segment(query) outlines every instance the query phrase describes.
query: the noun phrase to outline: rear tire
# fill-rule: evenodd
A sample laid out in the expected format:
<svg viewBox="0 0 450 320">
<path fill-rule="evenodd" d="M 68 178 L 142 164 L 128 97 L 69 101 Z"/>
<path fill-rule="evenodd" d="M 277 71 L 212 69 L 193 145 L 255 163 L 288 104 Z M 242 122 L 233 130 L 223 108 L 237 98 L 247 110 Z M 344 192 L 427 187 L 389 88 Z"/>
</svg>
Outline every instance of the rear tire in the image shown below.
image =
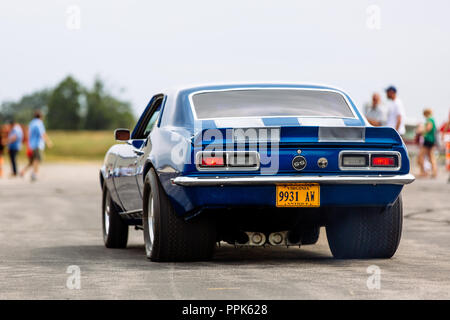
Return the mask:
<svg viewBox="0 0 450 320">
<path fill-rule="evenodd" d="M 126 248 L 128 239 L 128 225 L 123 221 L 118 212 L 119 211 L 116 205 L 111 198 L 110 193 L 105 185 L 103 188 L 102 213 L 102 223 L 103 235 L 104 243 L 107 248 Z"/>
<path fill-rule="evenodd" d="M 392 206 L 387 207 L 382 210 L 370 208 L 361 208 L 347 212 L 343 215 L 337 214 L 334 220 L 326 226 L 328 242 L 332 253 L 335 258 L 342 259 L 375 258 L 391 258 L 395 253 L 398 247 L 401 237 L 403 216 L 402 207 L 402 199 L 400 195 Z"/>
<path fill-rule="evenodd" d="M 208 217 L 204 216 L 195 217 L 191 220 L 187 221 L 177 216 L 153 168 L 149 170 L 145 179 L 143 213 L 144 240 L 147 258 L 153 261 L 165 261 L 169 262 L 178 261 L 191 261 L 208 260 L 212 258 L 216 240 L 216 227 L 214 221 Z"/>
</svg>

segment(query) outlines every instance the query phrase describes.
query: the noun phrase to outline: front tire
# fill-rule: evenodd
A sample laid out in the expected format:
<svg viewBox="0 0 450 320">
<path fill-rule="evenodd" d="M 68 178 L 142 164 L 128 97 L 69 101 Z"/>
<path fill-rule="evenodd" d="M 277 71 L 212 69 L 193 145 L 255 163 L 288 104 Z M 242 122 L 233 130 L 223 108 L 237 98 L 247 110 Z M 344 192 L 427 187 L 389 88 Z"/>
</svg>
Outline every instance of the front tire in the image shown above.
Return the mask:
<svg viewBox="0 0 450 320">
<path fill-rule="evenodd" d="M 209 217 L 201 216 L 193 218 L 192 221 L 187 221 L 177 216 L 166 193 L 162 187 L 156 174 L 153 168 L 149 170 L 145 179 L 143 211 L 144 243 L 145 241 L 146 256 L 153 261 L 165 261 L 169 262 L 178 261 L 191 261 L 208 260 L 212 258 L 216 240 L 216 227 L 213 221 Z"/>
<path fill-rule="evenodd" d="M 107 248 L 126 248 L 128 239 L 128 225 L 124 222 L 120 216 L 118 211 L 117 206 L 111 198 L 110 193 L 105 185 L 103 188 L 102 213 L 102 217 L 103 235 L 104 243 Z"/>
<path fill-rule="evenodd" d="M 343 259 L 382 258 L 391 258 L 395 253 L 398 247 L 401 237 L 403 216 L 402 205 L 402 199 L 400 195 L 392 206 L 387 207 L 382 210 L 369 208 L 362 208 L 341 214 L 336 214 L 335 219 L 326 226 L 328 242 L 332 253 L 335 258 Z"/>
</svg>

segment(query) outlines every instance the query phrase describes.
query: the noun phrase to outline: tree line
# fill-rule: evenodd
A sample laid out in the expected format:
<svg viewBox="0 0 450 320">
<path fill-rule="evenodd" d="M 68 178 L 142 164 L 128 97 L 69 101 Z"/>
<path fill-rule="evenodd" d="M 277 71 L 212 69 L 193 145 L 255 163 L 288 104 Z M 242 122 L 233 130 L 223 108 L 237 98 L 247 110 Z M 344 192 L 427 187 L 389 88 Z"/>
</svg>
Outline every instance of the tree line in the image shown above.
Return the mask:
<svg viewBox="0 0 450 320">
<path fill-rule="evenodd" d="M 0 124 L 12 118 L 21 123 L 28 123 L 32 118 L 35 110 L 39 109 L 44 112 L 46 124 L 47 128 L 51 130 L 106 130 L 121 127 L 130 128 L 135 121 L 130 103 L 122 100 L 114 96 L 106 89 L 103 81 L 99 78 L 96 79 L 91 89 L 84 86 L 72 76 L 67 76 L 53 88 L 49 88 L 36 91 L 30 94 L 24 95 L 19 101 L 5 101 L 0 104 Z"/>
</svg>

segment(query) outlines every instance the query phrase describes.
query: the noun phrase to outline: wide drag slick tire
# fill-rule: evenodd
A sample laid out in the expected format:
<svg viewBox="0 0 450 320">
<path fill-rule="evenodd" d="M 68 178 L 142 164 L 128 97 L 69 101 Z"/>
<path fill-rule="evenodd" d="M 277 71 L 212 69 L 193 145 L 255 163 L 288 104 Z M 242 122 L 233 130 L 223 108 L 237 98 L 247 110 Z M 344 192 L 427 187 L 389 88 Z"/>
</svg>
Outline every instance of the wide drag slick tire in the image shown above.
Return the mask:
<svg viewBox="0 0 450 320">
<path fill-rule="evenodd" d="M 395 253 L 398 247 L 401 237 L 403 216 L 402 207 L 402 199 L 400 195 L 393 205 L 382 210 L 371 208 L 360 208 L 342 214 L 337 213 L 333 221 L 326 226 L 326 231 L 329 245 L 332 253 L 335 258 L 347 259 L 382 258 L 391 258 Z"/>
<path fill-rule="evenodd" d="M 207 217 L 200 216 L 187 221 L 177 216 L 153 168 L 149 170 L 145 180 L 144 194 L 143 201 L 143 221 L 145 248 L 147 257 L 153 261 L 193 261 L 208 260 L 212 258 L 216 240 L 216 227 L 213 221 Z"/>
<path fill-rule="evenodd" d="M 102 208 L 102 223 L 103 235 L 104 243 L 107 248 L 124 248 L 127 246 L 128 236 L 128 225 L 123 221 L 118 212 L 116 204 L 112 201 L 109 190 L 104 185 L 103 189 Z"/>
</svg>

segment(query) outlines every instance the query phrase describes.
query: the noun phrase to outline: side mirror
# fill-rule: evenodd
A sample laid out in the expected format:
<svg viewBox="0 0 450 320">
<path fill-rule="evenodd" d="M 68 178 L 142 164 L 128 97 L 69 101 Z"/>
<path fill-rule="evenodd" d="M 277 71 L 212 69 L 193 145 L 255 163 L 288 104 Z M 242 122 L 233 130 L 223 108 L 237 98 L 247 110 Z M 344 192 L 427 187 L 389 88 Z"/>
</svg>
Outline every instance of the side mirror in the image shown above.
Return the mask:
<svg viewBox="0 0 450 320">
<path fill-rule="evenodd" d="M 126 141 L 130 140 L 130 131 L 127 129 L 116 129 L 114 132 L 115 140 L 118 141 Z"/>
</svg>

